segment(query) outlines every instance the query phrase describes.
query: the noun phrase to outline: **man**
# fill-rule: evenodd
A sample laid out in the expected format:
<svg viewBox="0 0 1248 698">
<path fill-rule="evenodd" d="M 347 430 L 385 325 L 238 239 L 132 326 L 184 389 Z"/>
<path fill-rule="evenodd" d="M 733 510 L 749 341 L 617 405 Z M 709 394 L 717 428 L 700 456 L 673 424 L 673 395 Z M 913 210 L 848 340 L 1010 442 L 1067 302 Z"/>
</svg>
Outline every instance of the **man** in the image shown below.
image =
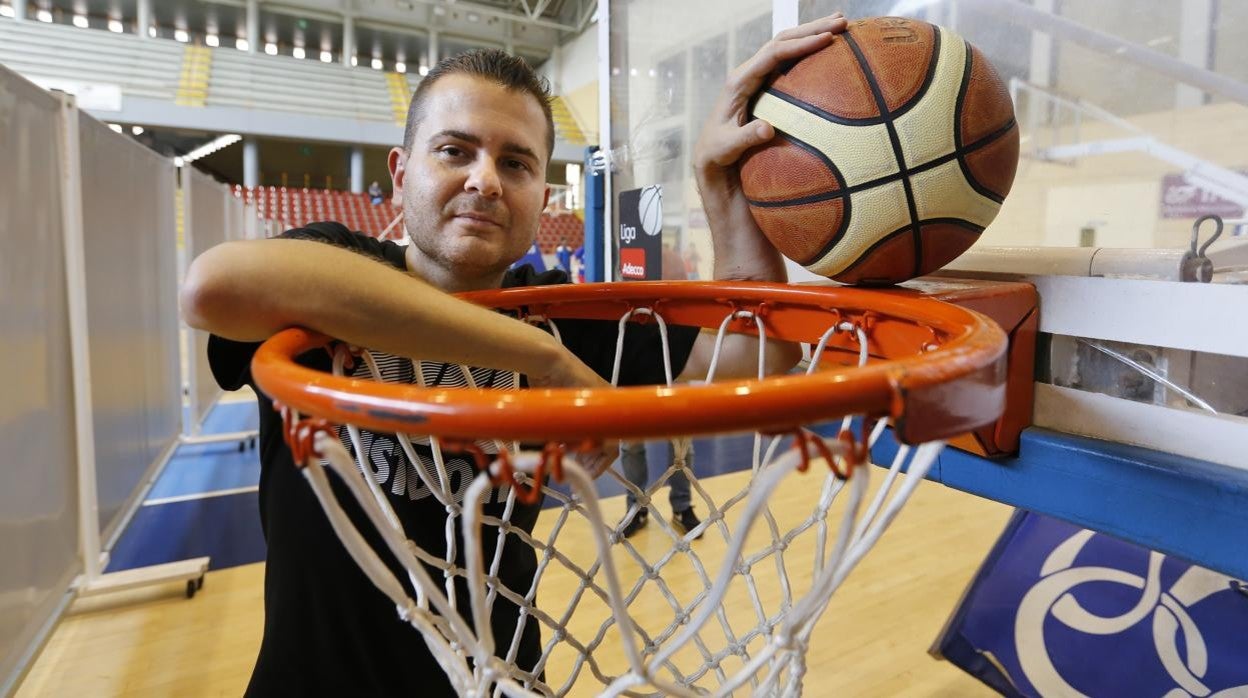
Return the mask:
<svg viewBox="0 0 1248 698">
<path fill-rule="evenodd" d="M 701 520 L 694 511 L 690 482 L 684 470 L 676 470 L 667 481 L 671 513 L 671 525 L 680 535 L 688 534 L 701 524 Z M 620 448 L 620 461 L 622 473 L 627 480 L 644 492 L 649 484 L 649 468 L 645 441 L 623 442 Z M 648 524 L 650 510 L 647 506 L 641 508 L 623 527 L 622 532 L 625 537 L 631 537 Z M 692 473 L 694 462 L 694 452 L 692 441 L 687 441 L 684 449 L 683 464 Z M 667 439 L 668 464 L 674 464 L 678 456 L 678 445 L 675 440 Z M 626 493 L 626 512 L 631 511 L 637 500 L 631 490 Z M 694 539 L 700 539 L 704 531 L 698 531 L 693 535 Z"/>
<path fill-rule="evenodd" d="M 506 387 L 514 371 L 530 386 L 605 386 L 615 341 L 611 323 L 560 328 L 566 347 L 541 329 L 453 298 L 450 293 L 503 286 L 561 282 L 565 277 L 506 270 L 532 244 L 548 194 L 543 178 L 553 146 L 553 124 L 545 88 L 523 62 L 496 51 L 477 51 L 442 62 L 427 75 L 412 98 L 403 146 L 390 151 L 388 164 L 410 244 L 383 243 L 329 222 L 287 232 L 281 239 L 225 243 L 201 255 L 189 269 L 180 300 L 188 324 L 214 333 L 209 350 L 214 373 L 226 389 L 250 383 L 249 360 L 259 342 L 286 327 L 303 326 L 380 352 L 384 380 L 415 380 L 408 358 L 421 359 L 424 375 L 453 376 L 458 365 L 477 367 L 494 387 Z M 451 689 L 415 630 L 397 618 L 393 606 L 350 560 L 292 463 L 278 421 L 262 395 L 260 507 L 268 550 L 265 585 L 265 632 L 247 695 L 451 695 Z M 716 273 L 724 279 L 784 279 L 783 262 L 755 226 L 737 185 L 734 164 L 746 149 L 771 138 L 770 126 L 742 123 L 746 100 L 778 63 L 824 46 L 845 22 L 830 19 L 779 39 L 739 72 L 699 146 L 698 175 L 711 224 L 725 236 L 716 242 Z M 408 536 L 433 556 L 445 554 L 444 511 L 421 492 L 424 463 L 408 463 L 389 435 L 370 433 L 364 451 Z M 658 383 L 662 372 L 654 333 L 632 332 L 622 382 Z M 674 357 L 690 376 L 704 374 L 714 339 L 678 330 L 671 339 Z M 537 564 L 531 547 L 505 544 L 502 583 L 523 590 Z M 723 348 L 721 375 L 751 375 L 756 354 L 751 339 L 739 336 Z M 491 621 L 500 653 L 507 652 L 517 610 L 500 598 Z M 518 644 L 517 666 L 530 668 L 540 653 L 538 627 L 529 621 Z M 792 347 L 778 346 L 772 370 L 785 370 L 796 360 Z M 531 530 L 537 510 L 515 511 L 511 523 Z M 375 549 L 386 553 L 370 525 L 359 526 Z M 362 512 L 346 500 L 343 506 L 354 521 L 365 522 Z M 392 558 L 385 556 L 401 579 L 405 577 Z M 308 360 L 325 368 L 323 355 Z"/>
</svg>

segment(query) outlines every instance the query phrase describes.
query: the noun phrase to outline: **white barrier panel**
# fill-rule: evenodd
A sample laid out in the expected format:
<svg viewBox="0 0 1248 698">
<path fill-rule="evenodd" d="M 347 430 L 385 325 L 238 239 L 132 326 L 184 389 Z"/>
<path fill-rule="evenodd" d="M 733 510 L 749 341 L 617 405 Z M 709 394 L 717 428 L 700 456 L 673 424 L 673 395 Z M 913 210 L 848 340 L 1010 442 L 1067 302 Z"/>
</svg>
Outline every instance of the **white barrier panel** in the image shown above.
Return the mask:
<svg viewBox="0 0 1248 698">
<path fill-rule="evenodd" d="M 182 170 L 184 196 L 186 203 L 186 240 L 189 262 L 210 248 L 227 240 L 228 226 L 232 217 L 229 206 L 234 199 L 226 187 L 205 174 L 188 167 Z M 190 417 L 192 432 L 197 429 L 221 393 L 212 375 L 207 359 L 208 334 L 198 330 L 188 330 L 191 338 L 188 360 L 191 375 L 188 382 L 191 410 Z"/>
<path fill-rule="evenodd" d="M 0 294 L 0 348 L 11 363 L 0 399 L 0 540 L 0 693 L 7 696 L 37 645 L 43 640 L 67 602 L 70 583 L 79 570 L 75 423 L 64 254 L 64 230 L 59 163 L 62 159 L 59 100 L 0 66 L 0 176 Z"/>
<path fill-rule="evenodd" d="M 177 356 L 178 326 L 176 265 L 175 174 L 172 162 L 83 114 L 79 120 L 79 134 L 89 339 L 91 366 L 99 524 L 103 540 L 109 538 L 145 476 L 175 442 L 180 430 L 180 369 Z"/>
</svg>

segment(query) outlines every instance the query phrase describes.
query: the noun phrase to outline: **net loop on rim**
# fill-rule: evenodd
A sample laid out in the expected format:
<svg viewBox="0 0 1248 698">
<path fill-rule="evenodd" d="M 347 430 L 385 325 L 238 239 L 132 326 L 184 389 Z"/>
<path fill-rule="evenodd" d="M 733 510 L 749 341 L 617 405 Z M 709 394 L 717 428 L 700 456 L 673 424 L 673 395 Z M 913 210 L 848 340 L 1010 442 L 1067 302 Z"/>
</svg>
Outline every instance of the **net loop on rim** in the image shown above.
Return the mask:
<svg viewBox="0 0 1248 698">
<path fill-rule="evenodd" d="M 854 469 L 869 462 L 868 441 L 867 435 L 871 430 L 870 419 L 862 422 L 864 433 L 861 439 L 856 437 L 850 428 L 842 428 L 835 439 L 843 448 L 835 454 L 825 439 L 808 429 L 800 428 L 768 434 L 774 436 L 793 436 L 793 449 L 799 453 L 800 460 L 795 468 L 798 472 L 805 473 L 809 470 L 812 460 L 822 459 L 834 475 L 841 480 L 847 480 L 852 476 Z"/>
<path fill-rule="evenodd" d="M 563 464 L 566 448 L 562 443 L 547 442 L 540 452 L 540 457 L 531 475 L 525 474 L 521 477 L 516 477 L 521 471 L 516 468 L 510 453 L 506 448 L 500 448 L 495 456 L 496 460 L 492 464 L 488 455 L 476 443 L 450 440 L 441 442 L 442 448 L 449 451 L 467 453 L 473 457 L 477 470 L 488 475 L 491 485 L 495 487 L 509 486 L 515 490 L 517 500 L 524 504 L 535 504 L 543 495 L 542 488 L 548 475 L 554 482 L 564 483 Z"/>
<path fill-rule="evenodd" d="M 274 401 L 273 408 L 279 412 L 282 418 L 284 439 L 290 448 L 294 464 L 301 468 L 305 467 L 309 458 L 320 455 L 315 443 L 318 433 L 332 434 L 333 426 L 327 419 L 316 417 L 301 417 L 299 413 L 278 401 Z"/>
</svg>

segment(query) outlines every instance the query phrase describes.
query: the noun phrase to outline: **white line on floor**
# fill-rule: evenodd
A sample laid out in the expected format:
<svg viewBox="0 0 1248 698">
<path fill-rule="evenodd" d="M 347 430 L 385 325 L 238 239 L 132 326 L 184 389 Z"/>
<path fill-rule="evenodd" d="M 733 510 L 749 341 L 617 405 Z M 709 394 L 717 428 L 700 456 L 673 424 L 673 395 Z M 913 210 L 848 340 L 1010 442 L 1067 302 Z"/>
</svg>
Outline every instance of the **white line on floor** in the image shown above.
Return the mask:
<svg viewBox="0 0 1248 698">
<path fill-rule="evenodd" d="M 215 491 L 189 494 L 160 498 L 149 499 L 143 502 L 143 506 L 150 506 L 217 497 L 254 492 L 258 491 L 258 486 L 249 486 Z"/>
</svg>

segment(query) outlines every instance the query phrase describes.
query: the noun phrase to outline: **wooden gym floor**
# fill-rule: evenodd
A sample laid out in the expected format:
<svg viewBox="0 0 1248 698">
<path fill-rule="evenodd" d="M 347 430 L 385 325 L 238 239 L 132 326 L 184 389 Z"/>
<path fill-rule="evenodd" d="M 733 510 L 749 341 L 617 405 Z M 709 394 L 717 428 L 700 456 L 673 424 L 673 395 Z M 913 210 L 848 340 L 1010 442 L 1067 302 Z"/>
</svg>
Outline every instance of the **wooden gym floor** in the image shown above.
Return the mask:
<svg viewBox="0 0 1248 698">
<path fill-rule="evenodd" d="M 807 696 L 980 696 L 993 693 L 953 665 L 930 658 L 926 652 L 1012 511 L 1008 507 L 924 481 L 889 531 L 837 592 L 812 639 L 805 685 Z M 249 677 L 261 636 L 263 563 L 209 572 L 203 592 L 186 601 L 181 584 L 81 602 L 61 623 L 16 694 L 18 698 L 73 696 L 145 698 L 160 696 L 197 697 L 242 695 Z M 811 489 L 798 474 L 782 485 L 773 502 L 775 512 L 798 510 Z M 631 540 L 647 556 L 669 543 L 654 521 Z M 732 473 L 699 481 L 717 496 L 740 487 L 747 473 Z M 545 598 L 565 598 L 560 589 L 570 581 L 548 575 L 540 588 Z M 588 539 L 560 538 L 560 544 L 578 556 L 594 554 Z M 696 544 L 704 555 L 724 544 L 710 533 Z M 578 684 L 570 695 L 592 695 L 597 684 L 591 680 Z M 624 504 L 618 498 L 604 501 L 604 512 L 619 512 Z M 786 552 L 790 567 L 801 551 Z M 883 470 L 875 469 L 872 482 L 879 484 Z M 667 515 L 666 502 L 659 502 L 657 514 Z"/>
</svg>

